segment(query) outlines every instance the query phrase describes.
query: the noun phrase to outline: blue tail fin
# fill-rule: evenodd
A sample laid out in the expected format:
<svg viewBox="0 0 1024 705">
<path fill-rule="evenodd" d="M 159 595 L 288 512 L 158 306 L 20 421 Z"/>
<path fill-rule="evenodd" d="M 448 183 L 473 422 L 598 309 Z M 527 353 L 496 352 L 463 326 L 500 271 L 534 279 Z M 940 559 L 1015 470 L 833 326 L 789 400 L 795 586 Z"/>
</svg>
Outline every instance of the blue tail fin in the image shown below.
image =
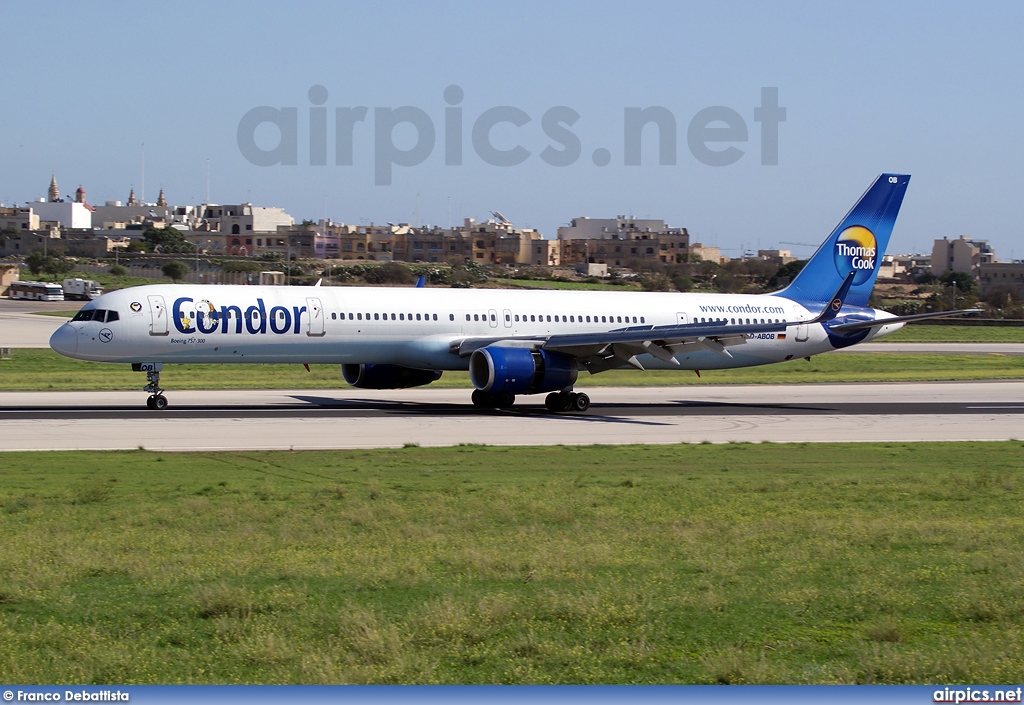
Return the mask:
<svg viewBox="0 0 1024 705">
<path fill-rule="evenodd" d="M 881 174 L 815 253 L 789 286 L 776 294 L 802 303 L 820 305 L 827 302 L 851 272 L 856 273 L 845 302 L 855 306 L 866 306 L 871 292 L 910 178 L 909 175 Z"/>
</svg>

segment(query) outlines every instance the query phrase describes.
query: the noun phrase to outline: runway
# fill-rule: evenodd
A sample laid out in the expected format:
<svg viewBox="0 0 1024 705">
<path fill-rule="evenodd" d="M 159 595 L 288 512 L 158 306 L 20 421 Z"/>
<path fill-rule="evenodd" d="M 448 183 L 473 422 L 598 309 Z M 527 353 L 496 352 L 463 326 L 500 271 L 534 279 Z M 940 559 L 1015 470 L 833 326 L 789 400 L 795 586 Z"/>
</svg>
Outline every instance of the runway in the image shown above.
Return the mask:
<svg viewBox="0 0 1024 705">
<path fill-rule="evenodd" d="M 507 445 L 578 445 L 639 443 L 1007 440 L 1024 438 L 1024 381 L 993 382 L 821 385 L 773 385 L 637 388 L 589 388 L 593 404 L 588 413 L 551 415 L 544 411 L 541 397 L 523 399 L 512 411 L 478 411 L 469 404 L 469 390 L 311 390 L 172 393 L 171 408 L 164 412 L 147 411 L 142 392 L 0 393 L 0 451 L 145 449 L 171 451 L 342 449 L 470 444 Z"/>
</svg>

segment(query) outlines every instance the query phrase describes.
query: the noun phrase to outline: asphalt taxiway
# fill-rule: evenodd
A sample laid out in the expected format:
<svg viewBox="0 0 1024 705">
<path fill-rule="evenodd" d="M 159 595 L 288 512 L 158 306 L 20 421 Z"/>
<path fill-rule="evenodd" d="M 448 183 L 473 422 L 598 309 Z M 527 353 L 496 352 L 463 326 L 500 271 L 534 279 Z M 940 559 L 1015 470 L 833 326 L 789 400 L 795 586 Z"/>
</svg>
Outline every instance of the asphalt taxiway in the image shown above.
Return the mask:
<svg viewBox="0 0 1024 705">
<path fill-rule="evenodd" d="M 172 392 L 170 409 L 161 412 L 146 410 L 142 392 L 0 392 L 0 447 L 2 451 L 142 448 L 168 451 L 270 449 L 334 449 L 471 444 L 508 445 L 578 445 L 638 443 L 884 441 L 1008 440 L 1024 438 L 1024 381 L 934 383 L 773 385 L 636 388 L 587 388 L 594 405 L 584 414 L 548 414 L 540 397 L 524 398 L 511 410 L 478 411 L 469 402 L 469 390 L 420 389 L 387 391 L 331 390 Z"/>
</svg>

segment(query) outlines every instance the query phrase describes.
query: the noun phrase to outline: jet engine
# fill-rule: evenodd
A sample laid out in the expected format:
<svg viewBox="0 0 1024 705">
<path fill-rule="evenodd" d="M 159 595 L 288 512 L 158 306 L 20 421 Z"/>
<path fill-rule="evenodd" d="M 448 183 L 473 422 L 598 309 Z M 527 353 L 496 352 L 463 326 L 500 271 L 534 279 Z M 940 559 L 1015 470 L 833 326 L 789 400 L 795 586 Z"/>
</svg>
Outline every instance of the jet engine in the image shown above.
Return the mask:
<svg viewBox="0 0 1024 705">
<path fill-rule="evenodd" d="M 558 391 L 571 387 L 576 381 L 578 372 L 575 359 L 565 354 L 521 348 L 510 348 L 490 346 L 473 351 L 470 360 L 470 377 L 475 389 L 492 394 L 529 394 Z"/>
<path fill-rule="evenodd" d="M 347 383 L 356 388 L 373 389 L 401 389 L 426 385 L 440 378 L 443 372 L 437 370 L 426 370 L 388 364 L 341 364 L 343 378 Z"/>
</svg>

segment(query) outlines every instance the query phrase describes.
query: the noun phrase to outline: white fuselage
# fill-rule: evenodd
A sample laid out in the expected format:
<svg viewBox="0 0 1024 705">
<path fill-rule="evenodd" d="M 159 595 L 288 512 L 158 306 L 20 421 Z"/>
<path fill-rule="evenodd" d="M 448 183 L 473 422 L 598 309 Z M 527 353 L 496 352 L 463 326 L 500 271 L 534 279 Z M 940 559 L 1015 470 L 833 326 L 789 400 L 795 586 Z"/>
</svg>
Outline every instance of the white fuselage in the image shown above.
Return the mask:
<svg viewBox="0 0 1024 705">
<path fill-rule="evenodd" d="M 488 289 L 301 287 L 184 285 L 153 285 L 110 292 L 85 305 L 84 310 L 115 311 L 101 320 L 73 321 L 61 327 L 50 342 L 54 350 L 70 357 L 101 362 L 220 363 L 319 363 L 392 364 L 423 369 L 466 370 L 470 361 L 452 348 L 465 339 L 543 337 L 557 334 L 597 333 L 642 325 L 658 326 L 726 320 L 734 323 L 787 322 L 786 332 L 749 335 L 744 344 L 729 347 L 730 355 L 699 348 L 677 354 L 678 366 L 645 354 L 637 358 L 645 369 L 715 369 L 760 365 L 834 351 L 822 324 L 795 324 L 819 313 L 778 295 L 612 292 Z M 897 330 L 902 322 L 871 329 L 867 341 Z M 881 320 L 891 314 L 863 309 Z"/>
</svg>

